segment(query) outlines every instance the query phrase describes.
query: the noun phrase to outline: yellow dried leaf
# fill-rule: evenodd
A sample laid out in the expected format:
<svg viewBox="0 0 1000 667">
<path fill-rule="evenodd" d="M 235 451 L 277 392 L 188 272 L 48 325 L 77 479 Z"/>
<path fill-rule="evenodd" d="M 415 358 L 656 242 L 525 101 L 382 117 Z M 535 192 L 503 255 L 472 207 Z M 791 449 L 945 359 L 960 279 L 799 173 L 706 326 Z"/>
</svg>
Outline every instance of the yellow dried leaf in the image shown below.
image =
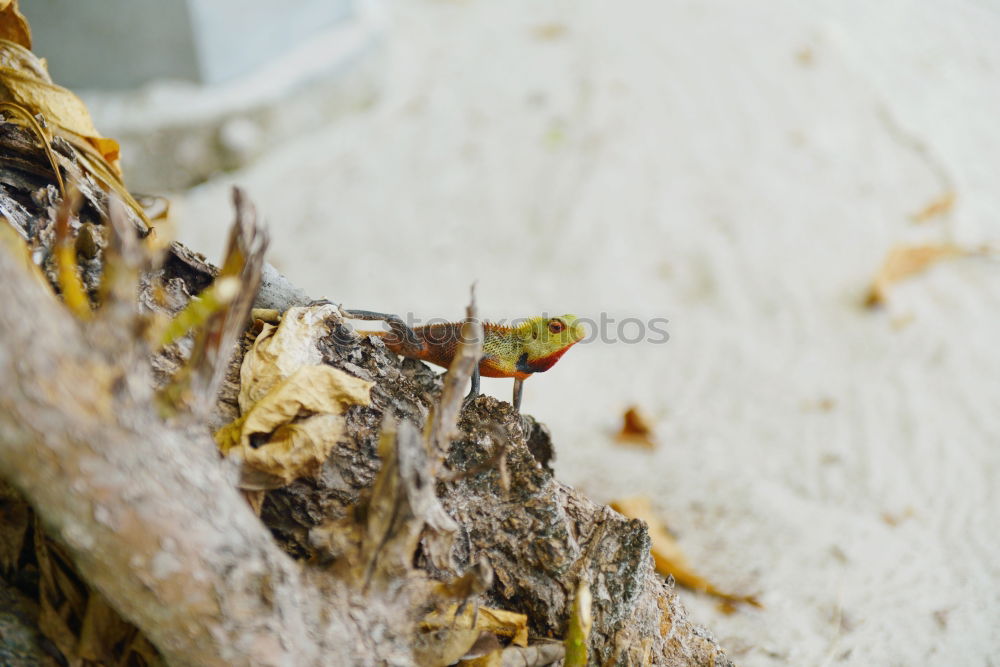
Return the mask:
<svg viewBox="0 0 1000 667">
<path fill-rule="evenodd" d="M 113 168 L 120 175 L 116 162 L 119 155 L 119 147 L 116 141 L 101 136 L 94 126 L 85 104 L 71 91 L 53 83 L 42 61 L 21 45 L 9 41 L 0 43 L 0 100 L 21 104 L 33 113 L 40 113 L 48 123 L 56 125 L 71 136 L 65 137 L 73 143 L 86 140 Z"/>
<path fill-rule="evenodd" d="M 417 636 L 413 647 L 416 664 L 428 667 L 446 667 L 454 664 L 471 649 L 479 637 L 480 632 L 474 629 L 440 628 L 430 632 L 423 633 Z"/>
<path fill-rule="evenodd" d="M 743 602 L 758 607 L 762 607 L 754 596 L 741 596 L 722 592 L 706 579 L 694 571 L 676 540 L 669 532 L 653 511 L 650 500 L 642 495 L 611 502 L 611 507 L 628 518 L 644 521 L 647 525 L 651 541 L 651 553 L 657 571 L 664 576 L 673 576 L 676 583 L 696 591 L 707 593 L 728 602 Z"/>
<path fill-rule="evenodd" d="M 304 365 L 322 365 L 322 356 L 317 346 L 319 340 L 329 335 L 328 320 L 338 312 L 336 306 L 330 305 L 291 308 L 286 311 L 277 327 L 269 324 L 264 325 L 251 350 L 245 356 L 241 370 L 241 386 L 238 399 L 240 408 L 244 414 L 278 383 Z"/>
<path fill-rule="evenodd" d="M 279 478 L 286 484 L 303 475 L 314 474 L 328 457 L 331 451 L 344 434 L 343 414 L 347 406 L 356 404 L 369 405 L 372 382 L 361 380 L 329 365 L 302 366 L 276 385 L 241 418 L 218 432 L 216 438 L 223 453 L 241 458 L 246 465 Z"/>
<path fill-rule="evenodd" d="M 7 40 L 29 49 L 32 41 L 30 28 L 27 21 L 19 9 L 17 0 L 0 0 L 0 39 Z"/>
<path fill-rule="evenodd" d="M 453 604 L 443 613 L 435 611 L 429 614 L 423 619 L 421 626 L 427 630 L 443 628 L 472 629 L 489 632 L 501 636 L 510 638 L 513 644 L 519 646 L 527 646 L 528 637 L 527 616 L 520 613 L 485 607 L 476 608 L 468 603 L 458 615 L 458 604 Z"/>
<path fill-rule="evenodd" d="M 895 283 L 924 271 L 940 260 L 964 255 L 968 253 L 955 245 L 948 244 L 937 244 L 939 245 L 897 246 L 891 249 L 873 282 L 866 300 L 866 305 L 873 308 L 886 302 L 889 288 Z"/>
<path fill-rule="evenodd" d="M 564 37 L 568 32 L 568 28 L 565 24 L 559 23 L 548 23 L 536 26 L 533 30 L 533 34 L 537 39 L 545 41 L 554 40 Z"/>
<path fill-rule="evenodd" d="M 118 195 L 147 226 L 150 222 L 143 209 L 134 199 L 124 185 L 118 161 L 120 150 L 118 143 L 113 139 L 101 136 L 94 126 L 85 104 L 69 90 L 53 83 L 43 60 L 30 51 L 30 29 L 17 7 L 17 2 L 0 0 L 0 101 L 20 109 L 29 116 L 40 115 L 46 125 L 48 136 L 39 137 L 47 146 L 53 134 L 61 137 L 73 146 L 84 169 L 106 188 Z M 56 179 L 61 178 L 56 170 Z"/>
<path fill-rule="evenodd" d="M 372 383 L 322 363 L 322 356 L 317 347 L 319 340 L 329 335 L 329 319 L 337 310 L 330 304 L 288 309 L 277 326 L 266 324 L 243 359 L 239 400 L 242 416 L 216 433 L 216 442 L 224 454 L 240 458 L 250 469 L 267 474 L 285 485 L 299 477 L 315 473 L 344 434 L 344 412 L 349 405 L 369 405 Z"/>
</svg>

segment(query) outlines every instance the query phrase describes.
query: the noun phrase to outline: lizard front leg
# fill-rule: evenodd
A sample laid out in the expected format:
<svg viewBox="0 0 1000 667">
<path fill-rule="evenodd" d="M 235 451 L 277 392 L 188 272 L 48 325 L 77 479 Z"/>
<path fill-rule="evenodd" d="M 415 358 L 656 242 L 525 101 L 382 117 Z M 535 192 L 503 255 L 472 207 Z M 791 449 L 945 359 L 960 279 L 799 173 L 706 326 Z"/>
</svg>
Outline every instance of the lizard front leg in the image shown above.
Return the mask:
<svg viewBox="0 0 1000 667">
<path fill-rule="evenodd" d="M 523 380 L 515 377 L 513 388 L 512 404 L 516 412 L 520 414 L 520 407 L 523 390 Z"/>
</svg>

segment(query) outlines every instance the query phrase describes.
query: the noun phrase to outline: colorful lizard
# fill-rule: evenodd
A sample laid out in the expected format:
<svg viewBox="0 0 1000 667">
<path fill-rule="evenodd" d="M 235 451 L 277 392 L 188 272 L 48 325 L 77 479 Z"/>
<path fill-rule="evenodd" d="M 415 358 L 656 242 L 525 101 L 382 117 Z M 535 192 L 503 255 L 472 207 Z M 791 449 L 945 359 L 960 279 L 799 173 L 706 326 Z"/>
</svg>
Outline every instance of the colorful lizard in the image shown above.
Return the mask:
<svg viewBox="0 0 1000 667">
<path fill-rule="evenodd" d="M 528 319 L 518 326 L 512 327 L 483 322 L 484 335 L 482 357 L 478 366 L 473 373 L 471 390 L 467 398 L 473 398 L 480 393 L 480 376 L 502 378 L 514 377 L 512 405 L 519 411 L 524 380 L 538 372 L 544 372 L 553 366 L 569 348 L 585 337 L 587 331 L 576 316 L 568 314 L 553 318 L 537 317 Z M 421 360 L 447 368 L 451 363 L 459 343 L 462 322 L 435 323 L 410 329 L 397 315 L 358 310 L 344 310 L 345 314 L 352 319 L 386 321 L 391 331 L 361 331 L 360 334 L 381 337 L 389 350 L 405 357 Z"/>
</svg>

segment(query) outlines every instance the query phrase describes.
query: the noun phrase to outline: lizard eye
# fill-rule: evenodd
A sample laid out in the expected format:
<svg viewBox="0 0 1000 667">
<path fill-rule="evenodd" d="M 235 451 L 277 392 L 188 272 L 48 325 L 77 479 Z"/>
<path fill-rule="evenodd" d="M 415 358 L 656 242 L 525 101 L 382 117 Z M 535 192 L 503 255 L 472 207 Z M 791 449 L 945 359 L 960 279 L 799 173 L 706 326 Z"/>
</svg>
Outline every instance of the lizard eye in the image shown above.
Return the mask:
<svg viewBox="0 0 1000 667">
<path fill-rule="evenodd" d="M 554 334 L 558 334 L 563 331 L 565 325 L 559 320 L 551 320 L 548 325 L 548 329 L 550 333 Z"/>
</svg>

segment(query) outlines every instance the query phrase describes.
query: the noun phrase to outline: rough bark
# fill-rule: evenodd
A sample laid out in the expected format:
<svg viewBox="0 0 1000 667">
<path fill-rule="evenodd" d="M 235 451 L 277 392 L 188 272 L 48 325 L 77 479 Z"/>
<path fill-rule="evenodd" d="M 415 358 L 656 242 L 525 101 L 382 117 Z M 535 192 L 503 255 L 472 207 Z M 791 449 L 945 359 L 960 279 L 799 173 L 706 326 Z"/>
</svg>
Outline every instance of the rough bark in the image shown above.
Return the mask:
<svg viewBox="0 0 1000 667">
<path fill-rule="evenodd" d="M 324 362 L 373 383 L 372 405 L 349 408 L 346 432 L 319 474 L 267 492 L 259 519 L 236 487 L 242 472 L 220 459 L 209 430 L 238 416 L 239 366 L 252 337 L 241 340 L 208 421 L 164 420 L 153 405 L 153 388 L 168 383 L 191 357 L 192 341 L 183 339 L 152 356 L 151 368 L 128 327 L 77 321 L 7 248 L 0 247 L 0 279 L 6 297 L 0 324 L 0 472 L 29 500 L 47 535 L 63 546 L 80 576 L 126 618 L 140 628 L 171 664 L 413 664 L 415 621 L 443 599 L 432 581 L 489 580 L 475 573 L 493 570 L 493 586 L 467 589 L 474 601 L 527 613 L 535 637 L 562 638 L 576 584 L 586 579 L 595 598 L 591 655 L 604 664 L 729 665 L 715 641 L 688 620 L 674 593 L 652 570 L 646 529 L 554 480 L 548 465 L 554 446 L 545 427 L 487 396 L 463 409 L 456 434 L 432 418 L 442 396 L 442 378 L 419 362 L 398 359 L 377 339 L 359 338 L 334 314 L 317 344 Z M 14 147 L 0 156 L 0 208 L 22 236 L 35 242 L 48 276 L 53 272 L 46 250 L 57 198 L 44 160 L 20 129 L 0 124 L 0 144 Z M 174 244 L 160 267 L 142 276 L 137 297 L 145 309 L 173 313 L 211 283 L 217 271 L 198 254 Z M 107 244 L 108 197 L 92 182 L 77 234 L 83 280 L 95 302 Z M 257 306 L 283 309 L 309 300 L 272 269 L 265 268 Z M 420 432 L 437 423 L 433 442 L 445 450 L 445 461 L 424 457 Z M 372 539 L 385 526 L 372 519 L 388 501 L 394 539 Z M 456 542 L 437 540 L 427 525 L 455 533 Z M 386 423 L 400 422 L 399 437 L 386 442 Z M 0 565 L 7 571 L 18 558 L 0 549 Z M 385 574 L 371 586 L 371 567 Z"/>
<path fill-rule="evenodd" d="M 0 282 L 5 285 L 5 314 L 0 320 L 0 371 L 6 379 L 0 390 L 0 467 L 42 516 L 46 529 L 68 548 L 82 575 L 149 635 L 158 648 L 175 664 L 308 664 L 320 662 L 315 624 L 324 615 L 328 620 L 326 631 L 345 638 L 359 632 L 345 608 L 328 608 L 320 615 L 320 597 L 314 586 L 304 583 L 299 567 L 279 550 L 268 533 L 234 488 L 207 434 L 196 429 L 166 427 L 144 396 L 117 395 L 116 380 L 102 359 L 95 357 L 75 320 L 5 252 L 0 252 Z"/>
</svg>

